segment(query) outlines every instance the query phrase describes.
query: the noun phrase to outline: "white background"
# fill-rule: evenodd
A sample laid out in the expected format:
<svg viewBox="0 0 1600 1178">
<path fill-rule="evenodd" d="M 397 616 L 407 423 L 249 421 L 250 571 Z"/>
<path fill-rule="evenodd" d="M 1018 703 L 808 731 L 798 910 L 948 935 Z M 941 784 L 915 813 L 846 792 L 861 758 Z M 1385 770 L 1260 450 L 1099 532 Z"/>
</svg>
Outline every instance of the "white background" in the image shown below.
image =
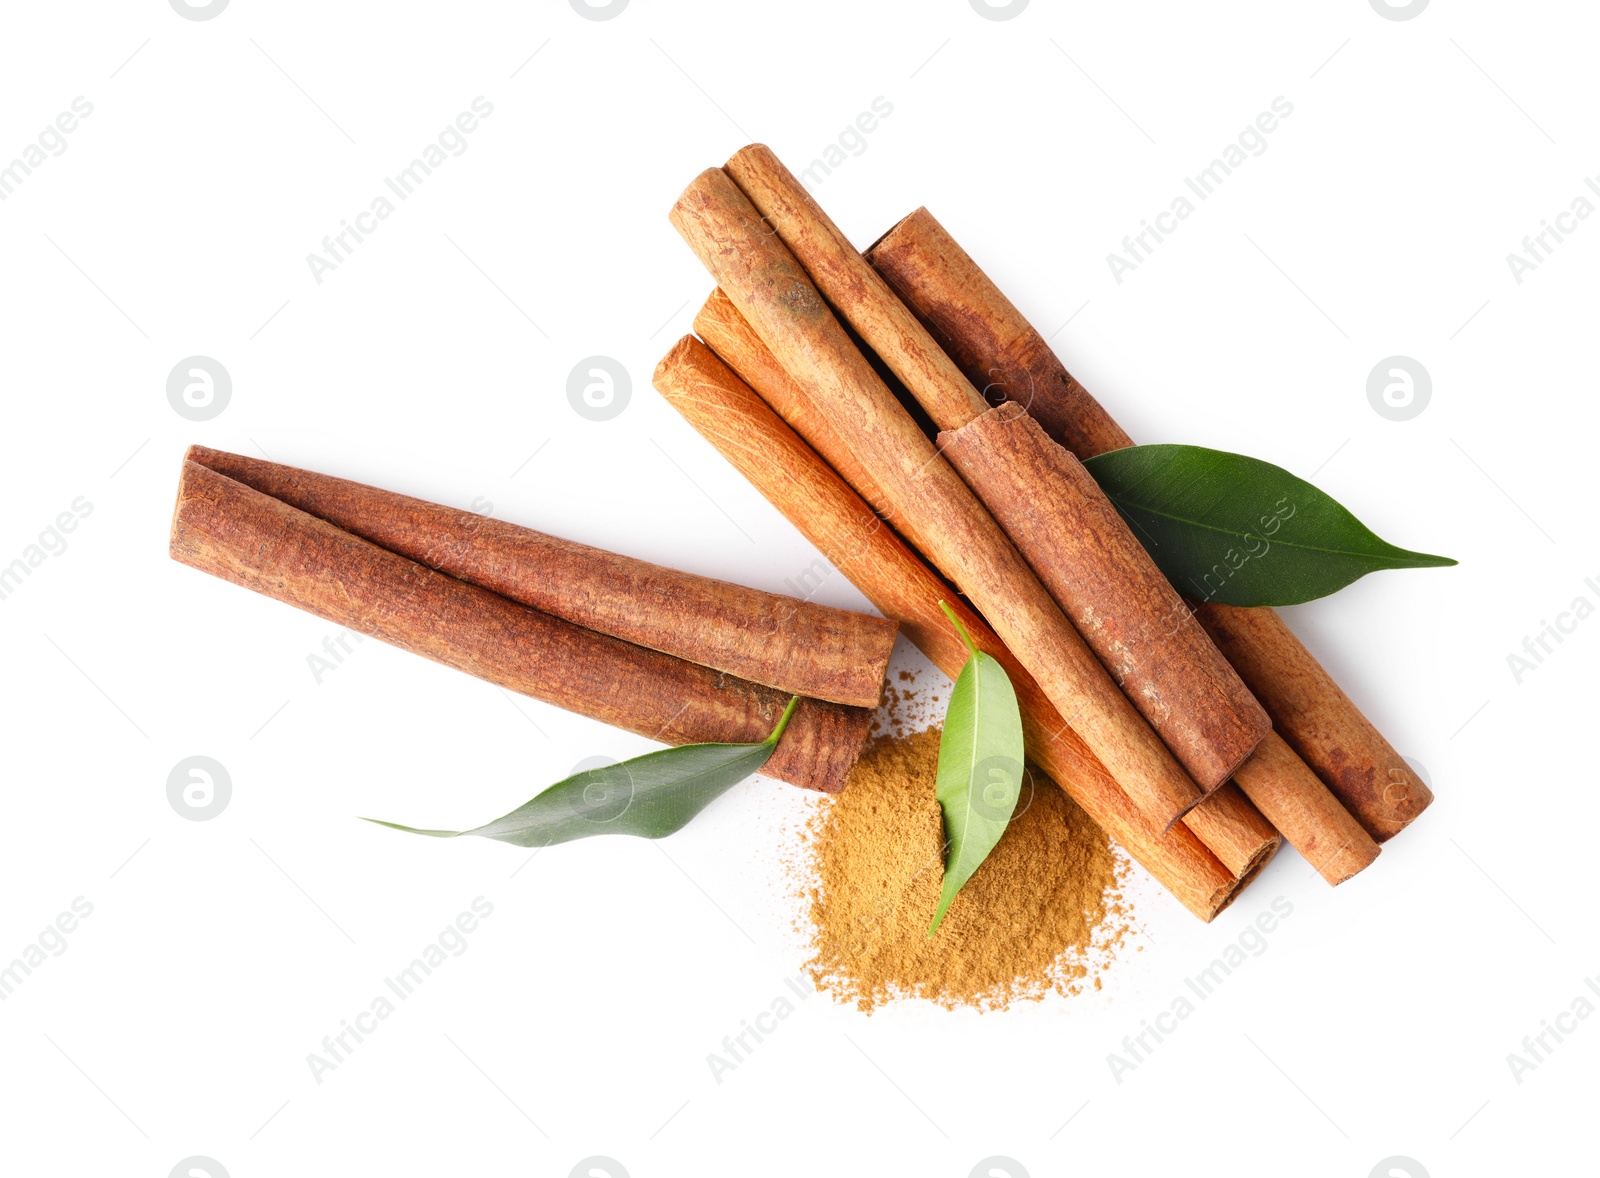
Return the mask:
<svg viewBox="0 0 1600 1178">
<path fill-rule="evenodd" d="M 93 511 L 0 607 L 7 782 L 0 836 L 0 960 L 10 960 L 80 895 L 94 911 L 0 1006 L 0 1172 L 160 1176 L 197 1154 L 234 1174 L 565 1174 L 601 1154 L 633 1175 L 965 1174 L 994 1154 L 1016 1174 L 1364 1175 L 1395 1154 L 1413 1176 L 1570 1172 L 1593 1108 L 1600 1019 L 1591 1019 L 1518 1084 L 1505 1060 L 1600 974 L 1592 907 L 1594 673 L 1600 621 L 1587 621 L 1518 685 L 1505 658 L 1600 576 L 1593 528 L 1597 218 L 1517 284 L 1504 259 L 1600 175 L 1592 5 L 1438 0 L 1414 20 L 1383 20 L 1367 2 L 1032 4 L 1013 20 L 983 20 L 965 0 L 770 5 L 637 0 L 613 21 L 582 20 L 564 0 L 447 5 L 235 1 L 214 20 L 184 20 L 165 2 L 8 5 L 0 45 L 0 161 L 12 158 L 81 95 L 94 111 L 0 206 L 1 564 L 11 562 L 80 495 Z M 987 268 L 1136 438 L 1243 450 L 1312 476 L 1392 541 L 1460 558 L 1459 569 L 1376 575 L 1289 618 L 1399 749 L 1426 767 L 1439 800 L 1368 872 L 1334 892 L 1288 849 L 1228 914 L 1204 927 L 1142 879 L 1134 884 L 1141 932 L 1096 994 L 984 1016 L 901 1007 L 867 1017 L 815 995 L 719 1086 L 704 1057 L 780 994 L 802 960 L 779 860 L 812 802 L 788 787 L 753 779 L 665 845 L 602 838 L 527 856 L 490 841 L 420 842 L 355 821 L 363 813 L 431 826 L 472 825 L 512 807 L 589 755 L 634 756 L 649 744 L 369 642 L 318 684 L 307 667 L 331 626 L 168 561 L 166 532 L 182 447 L 197 441 L 412 492 L 676 566 L 780 590 L 816 553 L 648 388 L 653 363 L 688 326 L 709 282 L 665 219 L 682 185 L 753 138 L 801 168 L 881 95 L 894 110 L 816 193 L 858 245 L 925 203 Z M 1105 1059 L 1280 895 L 1294 914 L 1145 1064 L 1116 1083 Z M 478 895 L 494 912 L 426 984 L 319 1085 L 305 1060 Z M 1105 259 L 1280 95 L 1294 112 L 1210 200 L 1119 285 Z M 422 188 L 319 285 L 305 261 L 479 95 L 494 111 Z M 632 376 L 632 400 L 614 421 L 583 420 L 564 394 L 568 370 L 592 353 L 616 357 Z M 1367 372 L 1394 353 L 1425 364 L 1435 389 L 1422 416 L 1396 424 L 1367 404 Z M 167 373 L 195 353 L 220 360 L 235 386 L 222 415 L 196 424 L 167 404 Z M 232 802 L 212 821 L 185 821 L 166 800 L 168 772 L 197 753 L 229 770 Z M 818 599 L 864 606 L 839 576 Z"/>
</svg>

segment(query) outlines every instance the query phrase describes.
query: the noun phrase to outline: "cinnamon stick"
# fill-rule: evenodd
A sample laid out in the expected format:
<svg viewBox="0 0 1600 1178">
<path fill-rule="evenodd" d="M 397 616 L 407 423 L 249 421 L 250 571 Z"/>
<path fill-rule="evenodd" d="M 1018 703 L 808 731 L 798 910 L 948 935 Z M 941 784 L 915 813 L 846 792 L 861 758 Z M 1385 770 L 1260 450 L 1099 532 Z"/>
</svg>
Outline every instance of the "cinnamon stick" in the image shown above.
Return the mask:
<svg viewBox="0 0 1600 1178">
<path fill-rule="evenodd" d="M 1073 457 L 1026 420 L 992 413 L 986 400 L 776 156 L 759 143 L 736 152 L 725 169 L 806 269 L 822 293 L 940 426 L 939 448 L 999 523 L 1113 677 L 1203 793 L 1221 786 L 1271 727 L 1267 716 L 1200 627 L 1178 603 L 1166 580 L 1090 477 L 1070 478 Z"/>
<path fill-rule="evenodd" d="M 841 437 L 820 414 L 810 411 L 809 399 L 780 366 L 770 352 L 720 291 L 715 291 L 696 320 L 696 327 L 709 329 L 711 347 L 732 370 L 832 466 L 837 450 L 854 462 Z M 1274 854 L 1281 841 L 1279 833 L 1232 783 L 1215 790 L 1184 816 L 1182 821 L 1236 878 L 1249 878 Z M 863 474 L 848 475 L 837 465 L 833 469 L 864 498 L 872 500 L 868 489 L 852 481 Z M 937 641 L 954 641 L 938 615 L 930 615 Z M 958 644 L 946 652 L 951 658 L 960 659 Z M 902 520 L 895 518 L 900 533 L 907 533 Z"/>
<path fill-rule="evenodd" d="M 1240 608 L 1212 602 L 1196 606 L 1196 617 L 1263 704 L 1286 742 L 1379 844 L 1403 830 L 1434 801 L 1432 791 L 1372 724 L 1275 611 L 1267 608 Z"/>
<path fill-rule="evenodd" d="M 788 694 L 568 623 L 423 566 L 197 463 L 184 462 L 171 534 L 171 556 L 185 564 L 503 687 L 668 744 L 708 742 L 753 743 L 767 738 L 786 706 Z M 807 699 L 800 703 L 763 774 L 830 794 L 842 788 L 870 730 L 871 711 Z"/>
<path fill-rule="evenodd" d="M 1021 400 L 1049 434 L 1082 459 L 1133 443 L 1095 398 L 1070 376 L 1048 344 L 924 207 L 901 221 L 867 251 L 867 258 L 973 381 L 982 381 L 991 393 Z M 1199 605 L 1196 616 L 1272 718 L 1279 733 L 1378 843 L 1392 837 L 1418 816 L 1433 800 L 1431 791 L 1351 701 L 1274 611 L 1210 604 Z"/>
<path fill-rule="evenodd" d="M 1241 790 L 1330 885 L 1339 885 L 1370 865 L 1380 853 L 1380 847 L 1276 732 L 1271 732 L 1234 777 Z"/>
<path fill-rule="evenodd" d="M 868 262 L 906 304 L 962 372 L 992 400 L 1006 399 L 1022 403 L 1050 436 L 1080 459 L 1135 444 L 1098 402 L 1066 370 L 1042 336 L 1025 319 L 987 276 L 924 207 L 918 209 L 900 222 L 864 252 Z"/>
<path fill-rule="evenodd" d="M 586 628 L 726 672 L 788 693 L 874 709 L 878 705 L 896 630 L 893 621 L 816 604 L 659 566 L 507 523 L 347 480 L 194 445 L 186 457 L 409 559 Z"/>
<path fill-rule="evenodd" d="M 1235 782 L 1231 781 L 1213 792 L 1184 816 L 1183 823 L 1199 840 L 1240 882 L 1241 887 L 1252 879 L 1278 851 L 1285 838 L 1243 792 Z"/>
<path fill-rule="evenodd" d="M 764 144 L 749 144 L 729 159 L 723 168 L 809 275 L 814 284 L 914 395 L 941 430 L 959 429 L 990 407 L 945 352 L 922 342 L 926 334 L 912 313 L 895 295 L 793 175 Z"/>
<path fill-rule="evenodd" d="M 886 615 L 900 621 L 902 633 L 948 675 L 958 674 L 967 657 L 965 646 L 938 608 L 941 598 L 951 604 L 979 647 L 1002 661 L 1017 693 L 1029 755 L 1137 862 L 1192 912 L 1208 922 L 1231 901 L 1245 881 L 1232 876 L 1183 823 L 1165 831 L 1136 808 L 998 637 L 875 513 L 869 505 L 701 341 L 685 335 L 658 365 L 653 382 L 662 395 L 845 575 Z M 1278 843 L 1274 835 L 1254 866 L 1264 863 Z"/>
<path fill-rule="evenodd" d="M 724 171 L 709 168 L 688 187 L 673 208 L 670 219 L 756 333 L 841 432 L 859 462 L 871 470 L 896 512 L 909 519 L 932 560 L 972 601 L 1139 808 L 1160 825 L 1169 826 L 1204 796 L 1113 682 L 998 525 L 885 386 L 833 316 L 805 272 Z"/>
<path fill-rule="evenodd" d="M 891 523 L 914 547 L 921 548 L 904 517 L 897 514 L 868 468 L 859 462 L 832 421 L 814 405 L 806 392 L 792 379 L 720 288 L 715 286 L 693 321 L 694 330 L 717 354 L 729 362 L 744 381 L 875 509 L 878 515 Z"/>
<path fill-rule="evenodd" d="M 1023 552 L 1110 673 L 1202 788 L 1213 788 L 1228 780 L 1271 729 L 1271 720 L 1209 638 L 1092 477 L 1069 452 L 1049 438 L 1021 404 L 1006 401 L 960 428 L 940 433 L 938 445 Z"/>
</svg>

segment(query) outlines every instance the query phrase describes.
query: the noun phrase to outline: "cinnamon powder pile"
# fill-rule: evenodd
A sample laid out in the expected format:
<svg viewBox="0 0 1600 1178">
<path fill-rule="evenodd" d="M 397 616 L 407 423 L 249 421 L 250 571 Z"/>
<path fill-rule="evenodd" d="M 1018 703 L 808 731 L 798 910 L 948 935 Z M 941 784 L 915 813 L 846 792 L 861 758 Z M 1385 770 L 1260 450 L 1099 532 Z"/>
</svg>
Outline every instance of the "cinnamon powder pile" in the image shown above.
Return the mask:
<svg viewBox="0 0 1600 1178">
<path fill-rule="evenodd" d="M 942 885 L 943 823 L 935 792 L 939 729 L 907 735 L 879 734 L 866 748 L 846 789 L 820 807 L 808 826 L 805 874 L 811 936 L 809 970 L 819 989 L 866 1012 L 894 999 L 921 998 L 945 1007 L 1004 1008 L 1013 1001 L 1079 993 L 1087 985 L 1100 986 L 1096 972 L 1129 932 L 1128 911 L 1119 890 L 1126 863 L 1114 854 L 1106 835 L 1049 779 L 1030 766 L 1014 818 L 990 856 L 961 890 L 933 939 L 926 936 Z"/>
</svg>

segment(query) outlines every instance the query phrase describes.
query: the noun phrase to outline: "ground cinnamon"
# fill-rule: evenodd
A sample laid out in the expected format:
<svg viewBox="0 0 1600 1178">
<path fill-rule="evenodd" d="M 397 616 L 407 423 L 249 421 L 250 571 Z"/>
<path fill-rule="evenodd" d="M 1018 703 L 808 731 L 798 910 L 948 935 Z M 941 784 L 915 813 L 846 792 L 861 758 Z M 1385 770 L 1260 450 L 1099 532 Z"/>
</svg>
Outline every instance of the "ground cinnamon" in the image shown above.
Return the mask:
<svg viewBox="0 0 1600 1178">
<path fill-rule="evenodd" d="M 801 879 L 811 939 L 808 969 L 819 989 L 866 1012 L 896 999 L 917 998 L 945 1007 L 1003 1008 L 1012 1002 L 1075 992 L 1094 984 L 1096 952 L 1116 948 L 1128 930 L 1128 917 L 1119 893 L 1119 864 L 1103 831 L 1061 791 L 1037 774 L 1030 774 L 1009 827 L 987 859 L 960 892 L 934 938 L 925 935 L 942 886 L 943 820 L 934 794 L 940 731 L 933 729 L 909 736 L 883 735 L 868 743 L 847 789 L 812 818 Z"/>
</svg>

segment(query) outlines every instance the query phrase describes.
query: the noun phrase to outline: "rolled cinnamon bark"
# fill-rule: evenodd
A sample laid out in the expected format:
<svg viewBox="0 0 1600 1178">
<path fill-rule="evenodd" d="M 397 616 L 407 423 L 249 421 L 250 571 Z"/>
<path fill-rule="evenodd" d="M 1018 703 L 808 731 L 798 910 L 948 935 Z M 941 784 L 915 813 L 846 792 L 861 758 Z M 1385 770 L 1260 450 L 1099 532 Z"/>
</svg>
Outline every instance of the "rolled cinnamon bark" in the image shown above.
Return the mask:
<svg viewBox="0 0 1600 1178">
<path fill-rule="evenodd" d="M 766 740 L 787 705 L 788 694 L 565 622 L 423 566 L 197 463 L 184 462 L 169 548 L 174 560 L 503 687 L 668 744 L 709 742 L 750 743 Z M 871 711 L 808 699 L 800 703 L 763 774 L 830 794 L 842 789 L 870 729 Z"/>
<path fill-rule="evenodd" d="M 1082 459 L 1132 444 L 1132 440 L 1068 372 L 1040 335 L 924 207 L 901 221 L 866 252 L 869 261 L 974 381 L 982 381 L 990 392 L 1023 401 L 1049 434 Z M 1379 844 L 1414 820 L 1432 801 L 1431 791 L 1351 701 L 1274 611 L 1207 604 L 1197 607 L 1198 619 L 1272 718 L 1279 733 Z"/>
<path fill-rule="evenodd" d="M 912 313 L 894 294 L 792 174 L 764 144 L 750 144 L 728 159 L 724 170 L 809 275 L 813 283 L 907 387 L 941 430 L 958 429 L 990 407 L 942 349 L 924 344 L 926 334 Z"/>
<path fill-rule="evenodd" d="M 1198 605 L 1194 614 L 1245 681 L 1251 685 L 1281 735 L 1378 844 L 1399 833 L 1433 802 L 1433 793 L 1344 692 L 1274 610 L 1266 608 L 1240 608 L 1212 602 Z"/>
<path fill-rule="evenodd" d="M 688 187 L 673 208 L 670 219 L 737 308 L 785 368 L 841 432 L 859 463 L 871 470 L 894 509 L 910 521 L 931 559 L 972 601 L 1137 806 L 1157 823 L 1168 827 L 1204 796 L 1113 682 L 998 525 L 892 395 L 834 317 L 804 271 L 725 172 L 709 168 Z"/>
<path fill-rule="evenodd" d="M 1226 782 L 1271 729 L 1271 720 L 1212 642 L 1097 484 L 1076 458 L 1049 437 L 1021 404 L 1006 401 L 960 428 L 939 434 L 940 448 L 1018 546 L 1112 676 L 1200 786 L 1209 790 Z"/>
<path fill-rule="evenodd" d="M 826 424 L 821 415 L 811 410 L 808 397 L 790 377 L 721 292 L 714 292 L 695 326 L 708 328 L 714 339 L 707 339 L 722 360 L 832 467 L 834 451 L 842 450 L 851 463 L 855 462 L 836 430 L 818 428 Z M 1281 840 L 1278 832 L 1233 784 L 1215 790 L 1184 816 L 1182 821 L 1236 878 L 1249 878 L 1274 854 Z M 933 641 L 956 642 L 941 616 L 935 613 L 927 619 L 935 627 Z M 865 499 L 871 497 L 837 466 L 837 473 Z M 958 642 L 946 653 L 960 665 L 961 652 Z M 907 535 L 912 547 L 920 547 Z M 902 521 L 898 531 L 906 533 Z"/>
<path fill-rule="evenodd" d="M 1275 855 L 1284 838 L 1234 782 L 1230 781 L 1213 792 L 1183 817 L 1183 823 L 1234 876 L 1247 883 Z"/>
<path fill-rule="evenodd" d="M 722 290 L 714 287 L 692 323 L 695 331 L 720 357 L 744 357 L 744 366 L 735 366 L 740 378 L 753 389 L 853 487 L 861 494 L 880 516 L 903 527 L 904 521 L 891 520 L 892 507 L 868 469 L 857 460 L 839 430 L 811 401 L 808 395 L 788 374 L 759 339 Z"/>
<path fill-rule="evenodd" d="M 957 675 L 968 657 L 965 647 L 939 609 L 939 600 L 949 601 L 978 645 L 1003 663 L 1017 693 L 1029 755 L 1121 846 L 1188 909 L 1207 922 L 1229 904 L 1248 878 L 1234 878 L 1183 823 L 1166 832 L 1140 812 L 1049 702 L 1036 683 L 989 627 L 902 541 L 844 481 L 702 342 L 686 335 L 660 363 L 653 381 L 664 397 L 887 616 L 900 620 L 902 633 L 948 675 Z M 1258 870 L 1278 844 L 1274 834 L 1252 867 Z"/>
<path fill-rule="evenodd" d="M 402 556 L 575 624 L 793 694 L 869 708 L 877 707 L 897 628 L 892 621 L 828 607 L 651 564 L 500 521 L 331 476 L 194 445 L 186 457 Z"/>
<path fill-rule="evenodd" d="M 1003 399 L 1021 402 L 1049 435 L 1080 459 L 1133 445 L 1133 441 L 1090 394 L 1066 370 L 1047 343 L 925 208 L 918 208 L 865 251 L 866 260 L 908 306 L 964 374 L 992 401 Z"/>
<path fill-rule="evenodd" d="M 1064 478 L 1076 461 L 1028 421 L 995 415 L 973 385 L 777 157 L 761 144 L 736 152 L 725 169 L 816 282 L 818 289 L 942 428 L 938 446 L 997 520 L 1117 682 L 1203 792 L 1219 788 L 1271 727 L 1267 716 L 1188 612 L 1177 605 L 1170 586 L 1090 477 Z"/>
<path fill-rule="evenodd" d="M 1235 776 L 1235 782 L 1269 820 L 1330 885 L 1339 885 L 1370 865 L 1380 853 L 1380 847 L 1276 732 L 1271 732 Z"/>
</svg>

